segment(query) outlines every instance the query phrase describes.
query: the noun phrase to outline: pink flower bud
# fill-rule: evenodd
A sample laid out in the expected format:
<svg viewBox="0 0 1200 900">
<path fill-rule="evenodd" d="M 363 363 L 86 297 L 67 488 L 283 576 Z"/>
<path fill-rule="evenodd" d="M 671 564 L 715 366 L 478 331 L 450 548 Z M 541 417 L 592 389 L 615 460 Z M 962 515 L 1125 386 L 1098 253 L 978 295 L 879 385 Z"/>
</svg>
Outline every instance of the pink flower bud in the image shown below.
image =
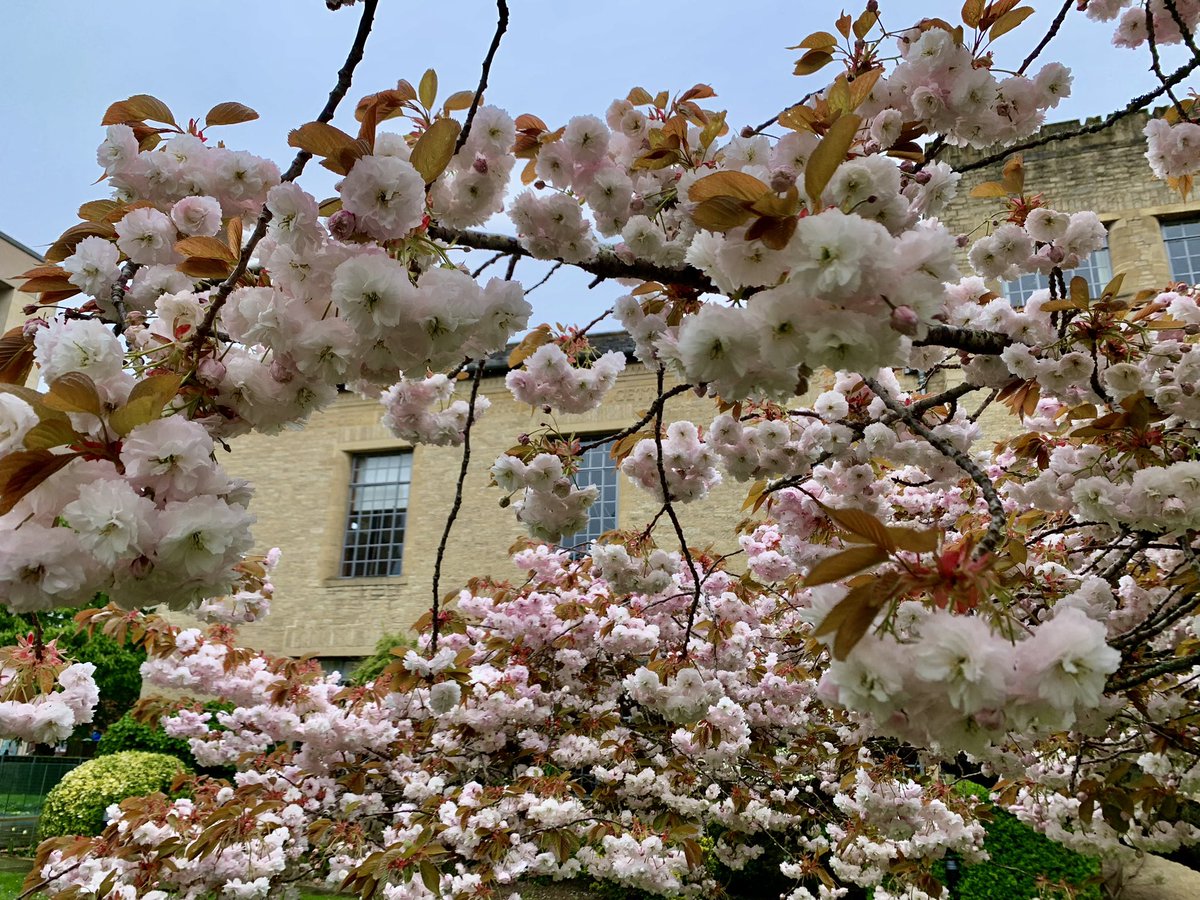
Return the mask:
<svg viewBox="0 0 1200 900">
<path fill-rule="evenodd" d="M 634 194 L 631 199 L 629 207 L 632 214 L 640 214 L 645 208 L 645 201 L 640 195 Z"/>
<path fill-rule="evenodd" d="M 782 193 L 786 191 L 791 187 L 795 185 L 797 176 L 796 172 L 789 167 L 782 167 L 772 172 L 770 184 L 771 190 L 777 193 Z"/>
<path fill-rule="evenodd" d="M 357 229 L 357 221 L 354 214 L 344 209 L 338 211 L 331 216 L 328 223 L 331 234 L 339 240 L 347 240 L 352 237 Z"/>
<path fill-rule="evenodd" d="M 488 174 L 488 163 L 487 158 L 481 155 L 477 155 L 474 160 L 472 167 L 474 171 L 480 174 Z"/>
<path fill-rule="evenodd" d="M 294 378 L 298 371 L 290 359 L 278 356 L 271 362 L 270 369 L 270 376 L 278 383 L 285 384 L 290 382 Z"/>
<path fill-rule="evenodd" d="M 915 311 L 910 306 L 901 306 L 893 309 L 890 320 L 891 327 L 899 333 L 908 336 L 912 336 L 916 334 L 919 323 L 919 319 Z"/>
</svg>

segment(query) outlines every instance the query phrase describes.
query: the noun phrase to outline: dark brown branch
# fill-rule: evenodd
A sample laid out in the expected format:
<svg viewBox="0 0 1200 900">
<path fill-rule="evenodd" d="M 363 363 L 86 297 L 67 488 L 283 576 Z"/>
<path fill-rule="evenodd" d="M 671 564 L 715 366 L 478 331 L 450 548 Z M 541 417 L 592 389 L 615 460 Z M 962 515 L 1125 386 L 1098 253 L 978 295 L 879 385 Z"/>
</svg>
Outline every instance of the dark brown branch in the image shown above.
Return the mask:
<svg viewBox="0 0 1200 900">
<path fill-rule="evenodd" d="M 945 326 L 931 326 L 924 338 L 914 341 L 914 346 L 939 346 L 982 355 L 998 355 L 1014 342 L 1011 338 L 1001 333 Z"/>
<path fill-rule="evenodd" d="M 1007 519 L 1001 500 L 991 479 L 972 461 L 968 455 L 943 438 L 935 434 L 903 405 L 872 378 L 864 377 L 864 382 L 907 427 L 962 469 L 979 488 L 985 499 L 990 516 L 987 532 L 977 546 L 976 555 L 980 556 L 995 550 L 1004 539 Z"/>
<path fill-rule="evenodd" d="M 1136 687 L 1160 676 L 1193 668 L 1200 664 L 1200 653 L 1193 653 L 1182 657 L 1176 657 L 1151 666 L 1142 670 L 1136 674 L 1119 681 L 1111 683 L 1106 687 L 1106 692 L 1117 692 Z"/>
<path fill-rule="evenodd" d="M 925 398 L 910 405 L 907 409 L 911 415 L 920 416 L 930 409 L 948 403 L 952 404 L 965 395 L 981 388 L 968 382 L 963 382 L 940 393 Z"/>
<path fill-rule="evenodd" d="M 687 658 L 689 649 L 690 639 L 701 598 L 703 580 L 700 576 L 690 550 L 681 524 L 675 511 L 663 460 L 662 434 L 663 430 L 663 411 L 667 394 L 664 389 L 665 366 L 659 365 L 656 375 L 657 399 L 655 405 L 654 420 L 655 418 L 654 437 L 656 452 L 656 464 L 663 497 L 664 508 L 672 525 L 693 581 L 693 597 L 689 609 L 688 618 L 681 650 L 683 657 Z"/>
<path fill-rule="evenodd" d="M 709 279 L 699 270 L 689 267 L 676 268 L 661 266 L 639 260 L 627 263 L 610 250 L 601 248 L 593 260 L 570 264 L 580 270 L 607 278 L 632 278 L 691 287 L 704 292 L 716 292 L 715 288 Z M 470 230 L 457 231 L 438 225 L 431 225 L 428 232 L 431 238 L 462 246 L 525 257 L 532 257 L 530 253 L 521 246 L 517 238 L 506 235 Z"/>
<path fill-rule="evenodd" d="M 583 444 L 580 449 L 580 454 L 587 451 L 634 434 L 653 419 L 660 416 L 666 400 L 691 389 L 692 385 L 683 383 L 664 392 L 660 386 L 657 398 L 644 416 L 636 423 L 617 433 L 589 443 Z"/>
<path fill-rule="evenodd" d="M 491 67 L 502 38 L 507 28 L 509 17 L 509 12 L 506 0 L 497 0 L 497 27 L 482 65 L 481 77 L 466 117 L 464 125 L 456 141 L 454 148 L 454 154 L 458 153 L 465 144 L 469 136 L 478 107 L 488 83 Z"/>
<path fill-rule="evenodd" d="M 556 271 L 565 264 L 560 261 L 554 264 L 543 278 L 524 291 L 525 295 L 527 295 L 543 285 L 553 276 Z"/>
<path fill-rule="evenodd" d="M 1193 34 L 1184 21 L 1177 7 L 1175 0 L 1163 0 L 1164 4 L 1168 10 L 1181 34 L 1181 37 L 1184 43 L 1191 52 L 1194 58 L 1200 59 L 1200 49 L 1195 42 Z"/>
<path fill-rule="evenodd" d="M 448 541 L 454 524 L 461 508 L 464 486 L 468 471 L 471 451 L 470 439 L 475 417 L 476 402 L 484 366 L 480 364 L 475 366 L 464 433 L 463 450 L 459 474 L 457 479 L 454 500 L 445 524 L 436 555 L 432 586 L 431 627 L 431 638 L 430 651 L 431 655 L 436 653 L 439 634 L 440 592 L 441 570 Z"/>
<path fill-rule="evenodd" d="M 191 339 L 192 349 L 198 353 L 208 337 L 212 335 L 218 313 L 241 278 L 246 272 L 255 249 L 266 233 L 272 214 L 264 204 L 254 229 L 230 275 L 218 286 L 211 299 L 204 319 Z M 344 64 L 338 73 L 338 79 L 316 121 L 326 123 L 332 120 L 337 108 L 350 88 L 356 67 L 361 62 L 366 42 L 372 28 L 379 0 L 364 0 L 363 10 L 355 37 Z M 296 181 L 313 154 L 301 149 L 281 179 L 283 183 Z"/>
<path fill-rule="evenodd" d="M 956 171 L 965 172 L 985 168 L 1006 159 L 1012 154 L 1058 142 L 1071 140 L 1084 135 L 1099 133 L 1143 109 L 1171 88 L 1179 84 L 1200 65 L 1200 54 L 1176 70 L 1157 88 L 1133 99 L 1123 108 L 1110 114 L 1100 121 L 1075 129 L 1044 135 L 1034 139 L 1012 145 L 997 153 L 958 166 Z"/>
<path fill-rule="evenodd" d="M 1025 59 L 1017 71 L 1018 76 L 1024 74 L 1028 68 L 1040 55 L 1045 48 L 1058 33 L 1070 9 L 1075 4 L 1077 0 L 1065 0 L 1065 1 L 1046 33 Z"/>
<path fill-rule="evenodd" d="M 1154 20 L 1149 4 L 1147 2 L 1144 6 L 1144 12 L 1147 30 L 1147 40 L 1151 57 L 1151 69 L 1160 82 L 1166 89 L 1166 93 L 1180 117 L 1186 121 L 1191 121 L 1186 110 L 1172 89 L 1166 86 L 1166 78 L 1161 67 L 1158 46 L 1155 33 Z"/>
<path fill-rule="evenodd" d="M 498 252 L 491 257 L 477 268 L 471 272 L 471 278 L 477 278 L 490 266 L 505 256 L 506 254 L 502 252 Z"/>
</svg>

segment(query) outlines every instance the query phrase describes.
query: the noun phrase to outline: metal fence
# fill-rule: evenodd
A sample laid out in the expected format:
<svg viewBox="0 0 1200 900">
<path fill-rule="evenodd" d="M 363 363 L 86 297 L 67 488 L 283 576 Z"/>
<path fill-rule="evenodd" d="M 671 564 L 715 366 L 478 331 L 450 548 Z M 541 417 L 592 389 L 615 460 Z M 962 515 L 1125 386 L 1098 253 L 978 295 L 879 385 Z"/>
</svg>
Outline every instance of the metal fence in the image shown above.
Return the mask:
<svg viewBox="0 0 1200 900">
<path fill-rule="evenodd" d="M 46 795 L 67 773 L 86 760 L 81 757 L 37 756 L 0 756 L 0 848 L 10 850 L 31 845 L 36 841 L 36 826 Z"/>
</svg>

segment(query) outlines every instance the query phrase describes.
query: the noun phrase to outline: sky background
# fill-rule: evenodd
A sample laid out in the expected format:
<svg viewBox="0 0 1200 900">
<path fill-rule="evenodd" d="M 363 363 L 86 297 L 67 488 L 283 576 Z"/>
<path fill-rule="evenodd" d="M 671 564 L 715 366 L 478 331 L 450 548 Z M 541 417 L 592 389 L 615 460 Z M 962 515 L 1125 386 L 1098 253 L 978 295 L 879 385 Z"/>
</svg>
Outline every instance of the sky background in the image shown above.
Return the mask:
<svg viewBox="0 0 1200 900">
<path fill-rule="evenodd" d="M 258 121 L 209 131 L 232 146 L 272 158 L 284 169 L 295 153 L 285 143 L 288 130 L 317 117 L 358 26 L 359 6 L 330 13 L 321 0 L 40 0 L 5 4 L 0 106 L 5 135 L 0 141 L 0 230 L 36 250 L 43 250 L 77 219 L 74 212 L 83 201 L 107 196 L 94 155 L 104 131 L 98 124 L 108 104 L 136 93 L 151 93 L 169 104 L 181 124 L 225 100 L 241 101 L 261 113 Z M 512 113 L 535 112 L 553 128 L 579 113 L 599 114 L 635 85 L 674 92 L 705 81 L 718 91 L 709 108 L 728 109 L 731 127 L 758 124 L 825 82 L 834 69 L 803 79 L 790 74 L 798 52 L 785 49 L 815 30 L 830 30 L 842 6 L 829 0 L 723 3 L 706 0 L 598 0 L 510 0 L 511 22 L 492 70 L 486 101 Z M 415 85 L 427 67 L 437 69 L 441 96 L 477 86 L 481 62 L 496 25 L 492 0 L 382 0 L 364 59 L 335 122 L 351 132 L 356 99 L 406 78 Z M 1053 122 L 1108 113 L 1156 84 L 1146 52 L 1111 47 L 1112 24 L 1095 24 L 1074 10 L 1043 58 L 1063 61 L 1075 72 L 1074 95 L 1050 113 Z M 587 278 L 563 269 L 533 296 L 535 320 L 584 321 L 611 302 L 620 289 L 609 284 L 588 292 Z M 1047 27 L 1060 4 L 1038 1 L 1036 15 L 995 44 L 997 66 L 1014 69 Z M 928 15 L 958 21 L 959 2 L 882 1 L 883 23 L 894 31 Z M 300 183 L 320 199 L 331 194 L 334 176 L 311 162 Z M 522 262 L 516 277 L 530 285 L 546 270 L 539 263 Z M 468 261 L 481 264 L 488 255 L 476 250 Z M 1165 52 L 1168 70 L 1180 54 Z"/>
</svg>

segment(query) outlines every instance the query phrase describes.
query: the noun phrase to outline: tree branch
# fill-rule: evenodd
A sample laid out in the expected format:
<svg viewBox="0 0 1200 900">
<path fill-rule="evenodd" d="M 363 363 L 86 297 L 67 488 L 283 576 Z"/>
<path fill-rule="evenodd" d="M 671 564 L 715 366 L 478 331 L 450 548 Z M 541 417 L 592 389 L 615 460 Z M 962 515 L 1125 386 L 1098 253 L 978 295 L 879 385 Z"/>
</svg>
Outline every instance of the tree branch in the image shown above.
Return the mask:
<svg viewBox="0 0 1200 900">
<path fill-rule="evenodd" d="M 1169 89 L 1179 84 L 1200 65 L 1200 56 L 1196 56 L 1167 77 L 1163 85 L 1131 100 L 1125 107 L 1110 114 L 1098 122 L 1075 129 L 1041 136 L 1034 139 L 1012 145 L 997 153 L 958 166 L 956 171 L 965 172 L 988 167 L 1005 159 L 1015 153 L 1107 130 L 1121 120 L 1141 110 Z"/>
<path fill-rule="evenodd" d="M 481 77 L 466 117 L 464 125 L 456 141 L 453 153 L 457 154 L 465 144 L 469 136 L 478 107 L 488 83 L 491 66 L 509 21 L 509 12 L 506 0 L 497 0 L 497 10 L 498 16 L 496 30 L 482 65 Z"/>
<path fill-rule="evenodd" d="M 480 364 L 475 366 L 464 433 L 462 458 L 452 506 L 447 518 L 436 556 L 432 587 L 432 598 L 431 615 L 432 623 L 430 653 L 436 655 L 439 633 L 440 589 L 441 570 L 448 541 L 462 504 L 463 490 L 468 471 L 471 452 L 470 437 L 475 418 L 475 406 L 484 367 Z"/>
<path fill-rule="evenodd" d="M 957 464 L 980 489 L 986 501 L 991 519 L 986 533 L 977 546 L 975 553 L 979 556 L 994 551 L 1004 539 L 1007 518 L 995 487 L 990 478 L 972 461 L 968 455 L 931 431 L 907 408 L 890 394 L 874 379 L 864 376 L 864 382 L 905 425 L 945 456 Z"/>
<path fill-rule="evenodd" d="M 658 398 L 655 403 L 654 414 L 655 421 L 654 438 L 656 453 L 656 462 L 665 510 L 671 522 L 693 581 L 693 599 L 690 605 L 685 633 L 681 650 L 684 658 L 688 656 L 690 639 L 702 593 L 702 581 L 689 548 L 682 526 L 674 509 L 663 459 L 662 435 L 663 427 L 663 411 L 667 394 L 664 390 L 665 367 L 661 365 L 657 368 L 656 381 Z"/>
<path fill-rule="evenodd" d="M 264 204 L 254 229 L 230 275 L 218 286 L 211 299 L 204 319 L 191 339 L 192 350 L 198 354 L 208 336 L 212 335 L 218 313 L 241 278 L 246 272 L 255 249 L 266 233 L 272 214 Z M 338 73 L 338 79 L 316 121 L 326 123 L 332 120 L 338 106 L 350 88 L 356 67 L 361 62 L 366 42 L 372 28 L 379 0 L 364 0 L 364 6 L 355 37 L 344 64 Z M 312 156 L 308 151 L 301 150 L 281 178 L 283 184 L 297 179 Z"/>
<path fill-rule="evenodd" d="M 1010 337 L 1001 333 L 939 325 L 930 327 L 925 337 L 913 342 L 913 346 L 939 346 L 981 355 L 998 355 L 1014 342 Z"/>
<path fill-rule="evenodd" d="M 703 273 L 691 267 L 676 268 L 661 266 L 640 260 L 626 262 L 609 249 L 601 248 L 593 260 L 569 264 L 583 271 L 606 278 L 632 278 L 691 287 L 703 292 L 716 292 L 715 287 Z M 531 253 L 522 247 L 517 238 L 511 236 L 472 230 L 457 231 L 438 225 L 431 225 L 428 231 L 430 237 L 452 244 L 522 257 L 532 257 Z"/>
<path fill-rule="evenodd" d="M 1065 1 L 1046 33 L 1025 59 L 1017 71 L 1017 75 L 1023 75 L 1031 64 L 1035 61 L 1044 49 L 1057 34 L 1071 8 L 1077 0 L 1065 0 Z"/>
</svg>

